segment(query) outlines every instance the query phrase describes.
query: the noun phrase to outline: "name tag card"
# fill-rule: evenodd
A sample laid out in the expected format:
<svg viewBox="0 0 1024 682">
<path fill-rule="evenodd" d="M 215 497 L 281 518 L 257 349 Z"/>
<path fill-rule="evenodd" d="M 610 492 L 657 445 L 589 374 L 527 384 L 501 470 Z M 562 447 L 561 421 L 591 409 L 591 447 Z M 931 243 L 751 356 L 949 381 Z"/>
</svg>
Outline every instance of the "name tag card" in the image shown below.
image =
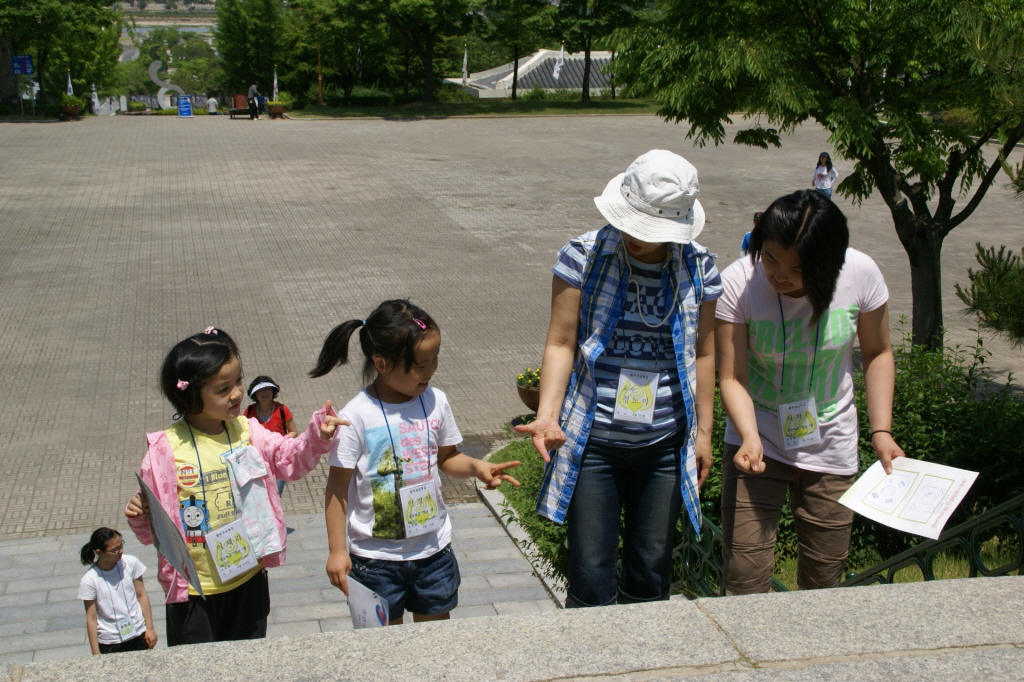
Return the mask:
<svg viewBox="0 0 1024 682">
<path fill-rule="evenodd" d="M 809 445 L 814 445 L 821 442 L 820 430 L 817 417 L 816 402 L 812 396 L 796 401 L 779 405 L 778 412 L 783 438 L 783 445 L 786 450 L 790 450 Z"/>
<path fill-rule="evenodd" d="M 404 487 L 399 490 L 403 511 L 403 521 L 407 538 L 414 537 L 441 529 L 442 523 L 439 514 L 435 482 L 431 479 L 422 483 Z"/>
<path fill-rule="evenodd" d="M 648 424 L 652 425 L 653 421 L 659 376 L 658 372 L 649 372 L 623 368 L 620 373 L 613 416 L 614 421 Z"/>
<path fill-rule="evenodd" d="M 247 534 L 241 521 L 235 521 L 216 530 L 208 532 L 206 536 L 206 542 L 221 582 L 227 582 L 231 579 L 257 566 L 257 561 Z"/>
</svg>

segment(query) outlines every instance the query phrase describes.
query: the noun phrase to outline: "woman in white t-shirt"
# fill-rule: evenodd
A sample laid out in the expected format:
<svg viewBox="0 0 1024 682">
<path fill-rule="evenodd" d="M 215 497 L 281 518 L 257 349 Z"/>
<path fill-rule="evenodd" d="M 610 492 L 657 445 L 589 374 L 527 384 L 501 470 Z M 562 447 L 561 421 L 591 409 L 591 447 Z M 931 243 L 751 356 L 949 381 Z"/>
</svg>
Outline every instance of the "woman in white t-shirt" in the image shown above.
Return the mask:
<svg viewBox="0 0 1024 682">
<path fill-rule="evenodd" d="M 819 156 L 812 178 L 812 187 L 831 200 L 833 185 L 838 177 L 838 173 L 833 166 L 830 156 L 827 152 L 822 152 Z"/>
<path fill-rule="evenodd" d="M 93 655 L 152 649 L 157 641 L 149 599 L 142 578 L 147 566 L 133 556 L 123 554 L 124 542 L 120 533 L 113 529 L 102 527 L 92 533 L 89 541 L 80 550 L 80 561 L 90 568 L 80 581 L 78 596 L 85 604 L 88 639 Z"/>
<path fill-rule="evenodd" d="M 890 433 L 895 370 L 889 335 L 886 285 L 874 260 L 850 247 L 846 218 L 833 203 L 815 190 L 802 190 L 778 199 L 767 209 L 750 236 L 750 257 L 734 262 L 722 274 L 724 292 L 716 308 L 716 337 L 721 395 L 728 415 L 725 441 L 722 506 L 725 541 L 725 584 L 729 594 L 767 592 L 770 588 L 778 523 L 788 490 L 798 541 L 797 581 L 801 590 L 838 586 L 848 552 L 853 513 L 837 501 L 852 484 L 858 471 L 858 430 L 852 371 L 853 336 L 860 340 L 872 444 L 888 474 L 892 458 L 904 455 Z"/>
</svg>

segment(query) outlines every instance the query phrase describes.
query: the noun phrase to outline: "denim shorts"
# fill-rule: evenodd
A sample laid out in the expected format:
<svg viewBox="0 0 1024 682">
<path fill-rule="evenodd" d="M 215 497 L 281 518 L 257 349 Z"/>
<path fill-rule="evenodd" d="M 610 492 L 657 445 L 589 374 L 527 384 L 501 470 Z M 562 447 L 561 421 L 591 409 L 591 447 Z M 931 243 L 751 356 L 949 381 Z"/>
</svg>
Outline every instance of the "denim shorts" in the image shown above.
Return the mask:
<svg viewBox="0 0 1024 682">
<path fill-rule="evenodd" d="M 389 620 L 393 622 L 403 617 L 405 609 L 415 614 L 432 616 L 448 613 L 458 605 L 458 591 L 461 581 L 457 562 L 450 544 L 432 556 L 421 559 L 401 561 L 366 558 L 351 554 L 352 566 L 351 575 L 360 583 L 386 600 L 389 606 Z"/>
</svg>

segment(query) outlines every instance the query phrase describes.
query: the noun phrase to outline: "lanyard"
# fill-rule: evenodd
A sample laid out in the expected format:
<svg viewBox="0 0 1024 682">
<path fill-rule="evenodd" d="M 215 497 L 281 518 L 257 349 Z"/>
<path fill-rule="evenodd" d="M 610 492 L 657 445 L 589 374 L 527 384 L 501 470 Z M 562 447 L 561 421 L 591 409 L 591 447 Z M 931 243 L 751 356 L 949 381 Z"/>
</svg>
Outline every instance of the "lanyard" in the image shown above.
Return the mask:
<svg viewBox="0 0 1024 682">
<path fill-rule="evenodd" d="M 120 633 L 120 628 L 117 624 L 118 620 L 117 608 L 109 584 L 106 579 L 104 573 L 97 565 L 95 567 L 107 589 L 111 604 L 111 608 L 114 616 L 115 628 L 118 632 L 119 641 L 124 642 L 123 638 Z M 131 618 L 130 608 L 124 588 L 123 581 L 123 574 L 120 566 L 121 560 L 115 566 L 118 572 L 118 583 L 121 589 L 126 611 L 126 618 Z"/>
<path fill-rule="evenodd" d="M 781 299 L 781 295 L 777 293 L 783 334 L 783 349 L 782 372 L 780 383 L 780 393 L 785 394 L 784 390 L 786 346 L 786 334 L 785 321 Z M 816 364 L 816 357 L 820 333 L 820 317 L 816 325 L 816 334 L 814 347 L 814 351 L 810 368 L 810 374 L 808 391 L 812 390 L 814 378 L 813 374 Z"/>
<path fill-rule="evenodd" d="M 375 388 L 374 393 L 382 412 L 386 427 L 389 435 L 389 439 L 391 443 L 394 462 L 397 468 L 401 468 L 401 464 L 399 461 L 388 419 L 381 400 Z M 430 446 L 430 433 L 429 418 L 421 395 L 420 394 L 419 399 L 424 416 L 427 445 L 428 477 L 431 476 Z"/>
<path fill-rule="evenodd" d="M 636 311 L 643 324 L 649 328 L 660 328 L 667 322 L 676 308 L 678 302 L 679 288 L 676 287 L 672 304 L 667 310 L 666 316 L 659 322 L 655 324 L 649 323 L 642 312 L 639 299 L 641 294 L 639 281 L 634 280 L 629 256 L 623 251 L 624 257 L 629 275 L 628 274 L 627 295 L 628 293 L 628 285 L 635 284 L 637 289 Z M 696 289 L 693 275 L 690 270 L 685 261 L 685 256 L 679 254 L 683 262 L 683 266 L 687 273 L 696 299 Z M 664 268 L 664 262 L 661 267 Z"/>
<path fill-rule="evenodd" d="M 205 478 L 202 467 L 201 459 L 193 432 L 186 419 L 186 425 L 189 431 L 192 442 L 197 459 L 203 495 L 203 501 L 209 504 L 205 488 Z M 231 438 L 229 430 L 226 423 L 222 421 L 222 426 L 229 442 L 229 457 L 233 452 L 233 442 Z"/>
</svg>

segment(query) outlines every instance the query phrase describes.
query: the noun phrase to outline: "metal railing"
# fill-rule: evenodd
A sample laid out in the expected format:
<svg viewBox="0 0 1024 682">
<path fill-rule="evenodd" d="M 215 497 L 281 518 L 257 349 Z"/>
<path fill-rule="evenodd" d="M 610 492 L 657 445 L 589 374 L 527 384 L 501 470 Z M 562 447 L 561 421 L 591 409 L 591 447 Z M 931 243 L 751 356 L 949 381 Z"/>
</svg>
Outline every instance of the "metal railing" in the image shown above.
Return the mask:
<svg viewBox="0 0 1024 682">
<path fill-rule="evenodd" d="M 934 561 L 952 550 L 965 557 L 969 565 L 969 577 L 990 577 L 1007 575 L 1024 567 L 1024 528 L 1021 523 L 1024 512 L 1024 495 L 1020 495 L 976 517 L 943 532 L 938 539 L 925 541 L 867 570 L 849 576 L 840 586 L 844 587 L 874 584 L 889 584 L 900 570 L 913 566 L 918 568 L 926 581 L 935 580 Z M 1016 541 L 1015 556 L 995 567 L 988 567 L 982 554 L 985 533 L 1006 524 L 1012 531 Z M 1005 538 L 1001 537 L 1004 546 L 1008 545 Z"/>
<path fill-rule="evenodd" d="M 724 536 L 721 529 L 707 518 L 706 513 L 712 509 L 712 503 L 706 502 L 701 505 L 705 512 L 701 536 L 699 540 L 688 519 L 684 516 L 681 523 L 682 541 L 673 549 L 673 573 L 672 594 L 684 594 L 689 598 L 725 596 L 723 553 Z M 783 592 L 789 590 L 773 576 L 772 583 L 772 591 Z"/>
<path fill-rule="evenodd" d="M 892 583 L 895 575 L 903 569 L 916 566 L 926 581 L 936 580 L 934 562 L 951 552 L 963 555 L 968 563 L 968 577 L 994 577 L 1020 572 L 1024 566 L 1024 495 L 1020 495 L 976 517 L 943 532 L 937 540 L 927 540 L 902 553 L 859 573 L 850 573 L 840 587 Z M 682 594 L 690 598 L 725 596 L 723 553 L 724 538 L 721 529 L 704 516 L 702 536 L 698 539 L 689 521 L 684 517 L 681 524 L 682 540 L 673 550 L 673 594 Z M 1003 526 L 1008 530 L 999 534 L 1002 546 L 1011 548 L 1012 555 L 997 566 L 991 568 L 985 561 L 982 546 L 987 540 L 986 533 Z M 789 591 L 781 582 L 773 577 L 772 588 L 775 592 Z M 707 501 L 702 507 L 708 512 L 712 506 Z"/>
</svg>

